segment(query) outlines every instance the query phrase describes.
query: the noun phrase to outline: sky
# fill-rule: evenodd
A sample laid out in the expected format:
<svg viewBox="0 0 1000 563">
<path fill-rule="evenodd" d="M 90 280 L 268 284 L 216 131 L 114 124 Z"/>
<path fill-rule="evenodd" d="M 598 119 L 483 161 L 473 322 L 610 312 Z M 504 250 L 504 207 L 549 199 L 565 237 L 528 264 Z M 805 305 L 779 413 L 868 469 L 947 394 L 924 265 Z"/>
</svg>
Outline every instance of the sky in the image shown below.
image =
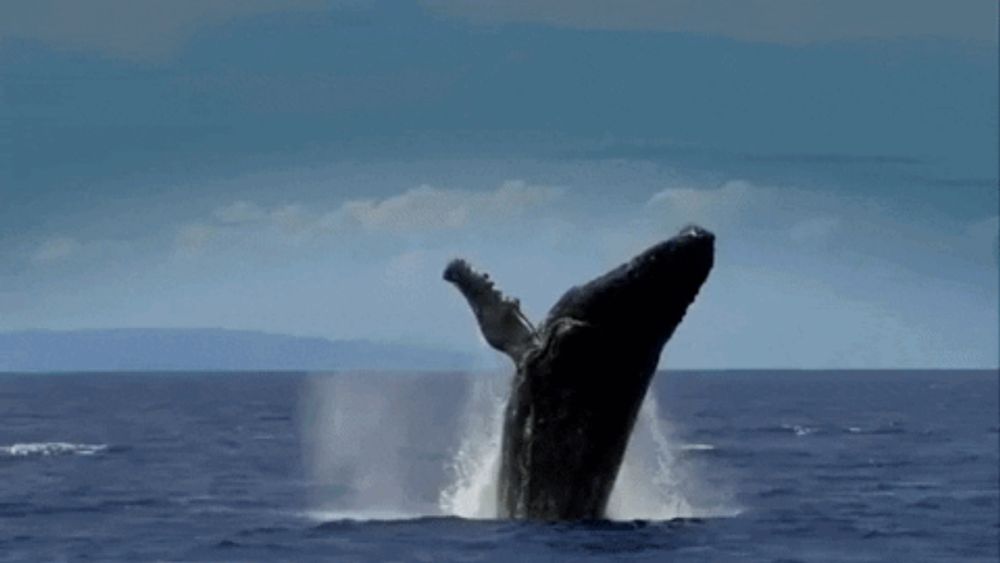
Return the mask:
<svg viewBox="0 0 1000 563">
<path fill-rule="evenodd" d="M 626 1 L 552 0 L 383 2 L 298 0 L 14 0 L 0 7 L 0 330 L 135 327 L 215 327 L 428 345 L 489 355 L 460 294 L 440 279 L 446 261 L 460 255 L 488 272 L 506 293 L 519 297 L 529 317 L 540 321 L 558 296 L 694 221 L 717 232 L 716 267 L 661 359 L 666 368 L 997 368 L 998 362 L 998 116 L 997 3 L 993 0 L 868 0 Z"/>
</svg>

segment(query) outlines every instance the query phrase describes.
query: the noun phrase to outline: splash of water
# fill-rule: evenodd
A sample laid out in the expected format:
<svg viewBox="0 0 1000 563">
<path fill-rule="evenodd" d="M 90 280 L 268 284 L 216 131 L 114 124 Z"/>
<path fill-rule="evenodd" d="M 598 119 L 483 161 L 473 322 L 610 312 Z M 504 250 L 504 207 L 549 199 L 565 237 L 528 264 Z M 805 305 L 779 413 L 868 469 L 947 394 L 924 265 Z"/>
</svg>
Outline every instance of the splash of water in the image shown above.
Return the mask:
<svg viewBox="0 0 1000 563">
<path fill-rule="evenodd" d="M 695 462 L 684 455 L 684 452 L 711 451 L 714 447 L 704 444 L 689 445 L 678 443 L 666 419 L 660 416 L 658 403 L 652 394 L 648 394 L 642 406 L 608 505 L 608 517 L 615 520 L 667 520 L 678 518 L 728 516 L 736 513 L 727 491 L 710 490 L 698 479 Z"/>
<path fill-rule="evenodd" d="M 308 390 L 303 416 L 307 469 L 316 488 L 309 517 L 321 520 L 358 519 L 401 519 L 440 515 L 474 519 L 497 518 L 497 491 L 504 409 L 510 386 L 510 376 L 482 374 L 442 381 L 443 376 L 418 378 L 371 374 L 314 379 Z M 655 399 L 649 394 L 642 407 L 609 502 L 608 518 L 619 520 L 668 520 L 673 518 L 727 516 L 736 513 L 726 495 L 720 494 L 718 485 L 703 487 L 697 453 L 713 450 L 710 444 L 681 445 L 660 413 Z M 448 407 L 462 404 L 464 412 L 449 414 Z M 442 391 L 454 390 L 452 399 L 442 399 Z"/>
<path fill-rule="evenodd" d="M 441 491 L 438 505 L 443 514 L 473 519 L 496 518 L 499 512 L 497 504 L 497 484 L 500 459 L 503 416 L 509 382 L 505 377 L 477 378 L 473 383 L 471 395 L 466 412 L 463 418 L 465 434 L 449 469 L 453 475 L 453 481 Z"/>
<path fill-rule="evenodd" d="M 413 439 L 413 424 L 408 424 L 403 397 L 408 389 L 404 381 L 393 385 L 385 378 L 371 378 L 365 374 L 349 374 L 311 378 L 304 394 L 304 403 L 300 417 L 303 423 L 305 467 L 316 489 L 310 494 L 314 507 L 306 515 L 311 518 L 323 520 L 372 520 L 410 518 L 426 515 L 426 509 L 420 506 L 407 473 L 407 446 Z"/>
<path fill-rule="evenodd" d="M 677 444 L 667 423 L 660 415 L 657 402 L 651 394 L 646 396 L 608 504 L 608 518 L 615 520 L 667 520 L 679 518 L 730 516 L 737 513 L 726 491 L 709 490 L 696 478 L 694 465 L 680 452 L 711 451 L 714 447 L 704 444 Z M 465 419 L 466 434 L 452 464 L 453 481 L 441 492 L 439 507 L 442 513 L 467 518 L 496 518 L 498 513 L 497 498 L 497 485 L 504 406 L 507 394 L 497 386 L 508 382 L 500 378 L 476 381 Z"/>
<path fill-rule="evenodd" d="M 81 444 L 62 442 L 41 442 L 37 443 L 20 443 L 7 446 L 0 446 L 0 456 L 21 457 L 71 455 L 78 455 L 89 456 L 104 452 L 109 449 L 107 444 Z"/>
</svg>

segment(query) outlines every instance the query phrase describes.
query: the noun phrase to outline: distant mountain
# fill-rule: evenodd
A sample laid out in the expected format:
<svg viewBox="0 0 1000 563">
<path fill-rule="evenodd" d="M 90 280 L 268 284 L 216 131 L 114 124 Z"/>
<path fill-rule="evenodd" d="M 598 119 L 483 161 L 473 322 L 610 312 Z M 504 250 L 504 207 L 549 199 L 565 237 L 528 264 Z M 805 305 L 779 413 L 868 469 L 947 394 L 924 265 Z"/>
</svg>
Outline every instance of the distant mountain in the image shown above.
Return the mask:
<svg viewBox="0 0 1000 563">
<path fill-rule="evenodd" d="M 471 356 L 447 350 L 360 340 L 328 340 L 323 338 L 299 337 L 251 331 L 215 329 L 112 329 L 100 330 L 0 332 L 0 371 L 89 371 L 200 370 L 236 371 L 245 370 L 434 370 L 463 369 L 473 364 Z"/>
</svg>

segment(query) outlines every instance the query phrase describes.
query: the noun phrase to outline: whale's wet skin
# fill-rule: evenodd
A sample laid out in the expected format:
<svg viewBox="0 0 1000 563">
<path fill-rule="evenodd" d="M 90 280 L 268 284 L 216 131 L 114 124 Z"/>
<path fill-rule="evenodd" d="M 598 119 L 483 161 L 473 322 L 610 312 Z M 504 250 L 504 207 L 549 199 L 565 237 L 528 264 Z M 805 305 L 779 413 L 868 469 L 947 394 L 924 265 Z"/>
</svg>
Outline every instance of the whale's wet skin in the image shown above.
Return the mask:
<svg viewBox="0 0 1000 563">
<path fill-rule="evenodd" d="M 499 516 L 540 519 L 590 519 L 603 518 L 637 415 L 658 362 L 661 351 L 694 300 L 713 265 L 714 236 L 704 229 L 689 226 L 672 238 L 650 248 L 627 263 L 586 284 L 572 288 L 554 305 L 542 326 L 537 329 L 522 315 L 516 300 L 507 299 L 495 289 L 486 275 L 475 272 L 462 260 L 453 261 L 445 270 L 444 278 L 456 285 L 470 303 L 487 343 L 510 356 L 517 368 L 505 413 L 498 487 Z"/>
</svg>

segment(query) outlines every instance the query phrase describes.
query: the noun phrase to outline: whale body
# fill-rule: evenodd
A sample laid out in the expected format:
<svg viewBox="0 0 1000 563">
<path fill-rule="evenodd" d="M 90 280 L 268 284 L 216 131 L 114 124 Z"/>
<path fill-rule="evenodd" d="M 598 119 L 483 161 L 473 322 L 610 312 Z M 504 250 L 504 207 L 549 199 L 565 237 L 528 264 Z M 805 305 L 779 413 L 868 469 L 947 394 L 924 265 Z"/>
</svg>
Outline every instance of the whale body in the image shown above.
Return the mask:
<svg viewBox="0 0 1000 563">
<path fill-rule="evenodd" d="M 518 300 L 506 297 L 494 287 L 488 276 L 475 271 L 462 259 L 448 263 L 443 277 L 456 286 L 469 303 L 487 343 L 511 357 L 516 369 L 504 417 L 498 492 L 499 517 L 550 520 L 602 519 L 639 410 L 657 366 L 662 349 L 682 319 L 712 269 L 714 257 L 714 234 L 692 225 L 675 236 L 648 249 L 626 263 L 585 284 L 571 288 L 557 301 L 540 327 L 535 328 L 520 310 Z"/>
</svg>

